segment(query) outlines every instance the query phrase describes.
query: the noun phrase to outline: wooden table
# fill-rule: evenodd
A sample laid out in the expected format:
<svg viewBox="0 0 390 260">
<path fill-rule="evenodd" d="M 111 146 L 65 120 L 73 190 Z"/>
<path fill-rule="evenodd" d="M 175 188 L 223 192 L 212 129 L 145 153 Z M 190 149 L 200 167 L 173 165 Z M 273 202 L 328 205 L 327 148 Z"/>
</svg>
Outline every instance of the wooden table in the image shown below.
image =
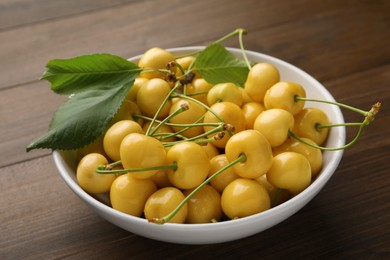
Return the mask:
<svg viewBox="0 0 390 260">
<path fill-rule="evenodd" d="M 69 0 L 1 0 L 0 6 L 0 259 L 51 259 L 55 258 L 88 259 L 111 258 L 115 259 L 192 258 L 237 257 L 244 258 L 334 258 L 383 259 L 390 257 L 390 214 L 389 139 L 390 27 L 390 1 L 290 0 L 268 1 L 245 0 L 211 1 Z M 45 132 L 54 112 L 64 99 L 52 93 L 47 82 L 38 80 L 48 59 L 65 58 L 88 53 L 110 53 L 124 57 L 131 57 L 155 46 L 164 48 L 206 44 L 239 27 L 246 28 L 245 45 L 247 49 L 265 53 L 287 61 L 305 70 L 325 85 L 338 101 L 367 110 L 378 100 L 383 102 L 384 107 L 377 119 L 364 133 L 357 144 L 345 152 L 343 159 L 334 176 L 318 196 L 300 211 L 284 222 L 259 234 L 237 241 L 221 244 L 196 246 L 171 244 L 150 240 L 127 232 L 103 220 L 73 194 L 58 174 L 50 150 L 36 150 L 26 154 L 25 147 L 34 138 Z M 346 111 L 344 115 L 347 121 L 360 120 L 358 116 Z M 225 42 L 226 46 L 239 47 L 236 39 Z M 348 137 L 353 138 L 356 129 L 348 129 Z"/>
</svg>

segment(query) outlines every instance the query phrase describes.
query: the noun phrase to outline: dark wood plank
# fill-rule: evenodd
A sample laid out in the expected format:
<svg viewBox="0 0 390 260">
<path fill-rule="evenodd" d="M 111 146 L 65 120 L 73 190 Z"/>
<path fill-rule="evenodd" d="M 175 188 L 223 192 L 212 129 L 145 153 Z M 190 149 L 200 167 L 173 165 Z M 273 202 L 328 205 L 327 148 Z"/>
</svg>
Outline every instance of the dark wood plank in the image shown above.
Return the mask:
<svg viewBox="0 0 390 260">
<path fill-rule="evenodd" d="M 364 158 L 353 150 L 345 157 L 334 177 L 318 196 L 298 213 L 279 225 L 251 237 L 237 241 L 213 245 L 197 246 L 175 245 L 146 239 L 121 230 L 98 217 L 68 189 L 57 174 L 50 156 L 0 169 L 0 201 L 4 208 L 0 213 L 2 236 L 0 236 L 0 256 L 4 259 L 11 255 L 13 259 L 32 258 L 102 258 L 106 257 L 119 258 L 132 256 L 137 259 L 155 256 L 171 258 L 176 256 L 185 257 L 196 255 L 226 257 L 232 256 L 251 257 L 282 257 L 288 255 L 294 255 L 300 258 L 323 257 L 337 256 L 342 257 L 377 257 L 384 256 L 386 246 L 384 238 L 388 235 L 388 226 L 389 206 L 384 202 L 389 194 L 389 180 L 386 175 L 380 173 L 381 166 L 390 158 L 376 155 L 387 145 L 383 144 L 365 151 Z M 378 174 L 368 175 L 363 171 L 356 171 L 357 162 L 362 169 L 371 169 Z M 279 249 L 283 242 L 283 250 Z M 262 249 L 257 248 L 262 244 Z"/>
<path fill-rule="evenodd" d="M 9 22 L 5 29 L 0 21 L 0 71 L 0 202 L 0 259 L 146 259 L 157 258 L 178 259 L 189 258 L 212 259 L 227 258 L 260 259 L 388 259 L 390 255 L 390 217 L 388 165 L 390 144 L 388 123 L 390 119 L 388 82 L 390 82 L 389 15 L 390 2 L 381 0 L 343 1 L 334 0 L 262 1 L 249 0 L 235 1 L 161 1 L 117 1 L 104 3 L 98 0 L 93 7 L 88 0 L 78 0 L 78 9 L 74 7 L 75 1 L 57 1 L 61 9 L 56 17 L 44 10 L 56 10 L 54 2 L 42 0 L 2 0 L 0 4 L 0 20 Z M 385 105 L 374 123 L 367 128 L 356 145 L 345 151 L 343 159 L 331 180 L 307 206 L 287 220 L 272 228 L 251 237 L 223 244 L 194 246 L 170 244 L 151 240 L 129 233 L 103 220 L 69 190 L 58 174 L 48 150 L 24 152 L 27 142 L 45 131 L 52 115 L 64 99 L 51 93 L 48 83 L 37 81 L 47 61 L 53 58 L 64 58 L 92 52 L 107 52 L 126 57 L 136 55 L 153 46 L 170 47 L 189 45 L 206 44 L 238 27 L 245 27 L 249 32 L 245 39 L 247 49 L 263 52 L 287 60 L 313 75 L 325 85 L 337 100 L 366 110 L 379 99 Z M 361 117 L 345 110 L 346 121 L 359 121 Z M 226 42 L 227 46 L 239 46 L 235 38 Z M 348 128 L 348 137 L 353 137 L 356 129 Z"/>
<path fill-rule="evenodd" d="M 113 0 L 109 1 L 99 0 L 58 0 L 54 1 L 46 0 L 2 0 L 0 3 L 0 30 L 7 30 L 26 25 L 54 19 L 59 19 L 65 16 L 78 15 L 84 13 L 117 6 L 133 2 L 137 0 Z"/>
<path fill-rule="evenodd" d="M 390 128 L 386 126 L 390 120 L 390 111 L 388 105 L 390 101 L 390 93 L 388 90 L 388 82 L 390 82 L 390 65 L 388 64 L 381 67 L 367 70 L 344 77 L 329 81 L 325 81 L 324 84 L 334 96 L 337 101 L 368 111 L 376 102 L 381 102 L 383 106 L 375 121 L 366 128 L 356 145 L 345 151 L 345 155 L 352 153 L 358 153 L 361 159 L 366 162 L 365 153 L 372 153 L 368 150 L 378 147 L 383 147 L 377 155 L 389 158 L 390 139 L 388 137 L 390 134 Z M 350 122 L 361 122 L 364 118 L 359 114 L 355 113 L 345 109 L 342 109 L 345 121 Z M 351 140 L 356 134 L 357 129 L 349 126 L 347 130 L 348 139 Z"/>
<path fill-rule="evenodd" d="M 325 12 L 320 9 L 321 15 L 315 9 L 312 17 L 294 20 L 288 23 L 284 23 L 249 33 L 246 38 L 248 49 L 262 52 L 277 57 L 293 64 L 308 72 L 320 81 L 328 80 L 386 64 L 390 61 L 390 49 L 387 44 L 390 40 L 390 20 L 389 16 L 390 10 L 390 2 L 380 7 L 374 2 L 361 2 L 359 4 L 353 5 L 347 3 L 338 9 Z"/>
<path fill-rule="evenodd" d="M 1 156 L 0 163 L 0 167 L 6 165 L 47 154 L 49 150 L 41 150 L 30 153 L 26 153 L 26 147 L 32 140 L 47 131 L 51 118 L 56 110 L 64 100 L 65 97 L 57 95 L 51 92 L 49 85 L 44 82 L 29 84 L 22 86 L 1 90 L 0 115 L 1 122 L 0 141 L 0 148 L 5 156 Z"/>
<path fill-rule="evenodd" d="M 22 27 L 14 30 L 0 32 L 2 43 L 0 47 L 0 68 L 6 77 L 0 82 L 0 88 L 21 84 L 35 80 L 40 76 L 47 61 L 54 58 L 65 58 L 86 53 L 105 52 L 127 57 L 141 53 L 150 47 L 159 46 L 165 48 L 209 42 L 239 27 L 247 28 L 254 38 L 249 38 L 252 42 L 247 45 L 248 49 L 265 52 L 292 61 L 297 62 L 305 68 L 305 53 L 310 54 L 326 46 L 323 41 L 324 36 L 335 32 L 334 28 L 342 28 L 344 22 L 352 23 L 361 19 L 361 14 L 366 12 L 360 7 L 335 0 L 322 4 L 320 0 L 315 2 L 319 9 L 315 12 L 310 12 L 308 4 L 303 0 L 291 2 L 287 1 L 282 4 L 246 0 L 242 2 L 234 1 L 208 1 L 207 6 L 201 1 L 189 4 L 185 1 L 176 1 L 171 5 L 163 4 L 164 1 L 156 1 L 137 3 L 125 6 L 53 21 L 47 23 Z M 366 26 L 358 33 L 372 35 L 371 41 L 365 41 L 369 49 L 384 47 L 383 39 L 390 37 L 387 29 L 388 21 L 379 19 L 388 8 L 389 4 L 383 4 L 383 8 L 373 8 L 373 14 L 365 18 L 374 19 L 373 25 L 384 32 L 370 34 L 371 27 Z M 379 57 L 374 54 L 370 66 L 383 63 L 383 59 L 388 59 L 389 55 L 388 51 Z M 337 63 L 347 67 L 351 66 L 351 60 L 338 58 Z M 176 21 L 175 17 L 182 17 L 192 26 L 187 27 Z M 354 42 L 357 52 L 365 51 L 358 42 Z M 339 47 L 344 37 L 334 42 L 334 47 Z M 340 36 L 349 31 L 350 26 L 340 31 Z M 234 15 L 235 19 L 220 19 L 228 15 Z M 328 67 L 320 67 L 321 71 L 331 71 Z M 325 60 L 314 60 L 318 66 Z M 27 50 L 24 55 L 16 55 L 23 50 Z M 173 21 L 166 21 L 166 17 L 172 17 Z M 300 30 L 304 26 L 308 26 L 309 30 Z M 347 13 L 349 18 L 341 19 Z M 306 67 L 311 67 L 313 63 L 309 63 Z M 327 26 L 322 30 L 320 26 Z M 355 14 L 349 10 L 355 10 Z M 328 52 L 335 50 L 330 48 Z M 296 58 L 289 56 L 294 54 Z M 363 5 L 366 9 L 368 4 Z M 320 17 L 317 12 L 321 12 Z"/>
<path fill-rule="evenodd" d="M 59 251 L 63 250 L 63 254 L 75 254 L 71 250 L 74 244 L 83 245 L 90 244 L 94 238 L 98 240 L 105 233 L 104 226 L 112 229 L 109 224 L 105 223 L 85 207 L 65 185 L 56 172 L 51 156 L 47 156 L 36 160 L 32 163 L 28 162 L 0 169 L 1 184 L 0 199 L 2 210 L 0 214 L 2 233 L 0 237 L 0 259 L 6 259 L 11 256 L 15 259 L 21 259 L 33 257 L 48 256 L 54 257 Z M 75 228 L 81 230 L 86 229 L 98 231 L 81 236 L 70 230 Z M 47 239 L 52 241 L 51 245 L 46 243 Z M 46 187 L 45 192 L 41 192 L 42 187 Z"/>
</svg>

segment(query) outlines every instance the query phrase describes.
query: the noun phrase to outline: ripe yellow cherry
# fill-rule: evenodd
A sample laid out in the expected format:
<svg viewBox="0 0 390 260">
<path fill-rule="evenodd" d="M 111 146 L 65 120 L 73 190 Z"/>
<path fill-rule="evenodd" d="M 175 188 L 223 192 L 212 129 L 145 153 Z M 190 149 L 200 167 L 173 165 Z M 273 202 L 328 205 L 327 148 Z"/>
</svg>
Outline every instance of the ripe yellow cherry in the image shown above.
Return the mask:
<svg viewBox="0 0 390 260">
<path fill-rule="evenodd" d="M 249 103 L 245 103 L 242 107 L 242 111 L 244 115 L 246 124 L 246 129 L 253 129 L 254 123 L 258 115 L 262 113 L 265 109 L 264 105 L 260 103 L 254 102 L 247 102 Z"/>
<path fill-rule="evenodd" d="M 195 57 L 193 56 L 188 56 L 184 57 L 176 59 L 176 62 L 185 72 L 193 62 L 195 59 Z M 182 72 L 179 68 L 176 71 L 176 76 L 178 77 L 184 74 Z"/>
<path fill-rule="evenodd" d="M 170 92 L 171 88 L 167 82 L 162 79 L 155 78 L 148 81 L 143 87 L 138 90 L 137 97 L 137 103 L 143 114 L 150 117 L 154 117 L 157 112 L 165 99 Z M 158 115 L 157 118 L 161 119 L 166 117 L 169 113 L 172 101 L 168 100 Z"/>
<path fill-rule="evenodd" d="M 308 138 L 315 142 L 318 145 L 322 145 L 325 141 L 328 135 L 329 128 L 317 128 L 318 125 L 329 125 L 329 120 L 325 112 L 317 108 L 312 107 L 310 108 L 305 108 L 298 113 L 295 117 L 295 124 L 294 128 L 293 133 L 300 137 Z"/>
<path fill-rule="evenodd" d="M 145 78 L 140 77 L 136 78 L 132 87 L 128 93 L 126 97 L 126 101 L 127 100 L 131 101 L 136 102 L 136 101 L 138 90 L 148 82 L 148 79 L 146 78 Z"/>
<path fill-rule="evenodd" d="M 168 177 L 171 183 L 176 187 L 182 189 L 191 189 L 196 187 L 199 185 L 207 178 L 210 168 L 208 155 L 201 146 L 193 142 L 182 142 L 174 145 L 168 150 L 167 155 L 167 163 L 170 164 L 176 163 L 177 167 L 176 169 L 167 169 L 168 173 Z"/>
<path fill-rule="evenodd" d="M 186 93 L 190 95 L 194 98 L 198 100 L 207 105 L 207 95 L 208 91 L 212 88 L 213 85 L 207 82 L 205 79 L 201 78 L 195 78 L 191 83 L 187 84 L 186 89 Z"/>
<path fill-rule="evenodd" d="M 235 172 L 232 167 L 231 167 L 216 176 L 210 181 L 210 185 L 215 188 L 215 189 L 221 193 L 222 193 L 225 187 L 231 182 L 239 177 Z M 226 156 L 226 154 L 220 154 L 210 159 L 210 171 L 209 176 L 210 176 L 229 164 L 229 162 Z"/>
<path fill-rule="evenodd" d="M 207 102 L 209 106 L 211 106 L 216 103 L 219 102 L 231 102 L 241 107 L 243 101 L 241 89 L 236 85 L 232 83 L 221 83 L 213 86 L 209 91 L 207 97 Z"/>
<path fill-rule="evenodd" d="M 161 169 L 163 170 L 159 170 L 157 173 L 150 177 L 150 181 L 151 179 L 157 187 L 158 189 L 166 187 L 172 186 L 172 185 L 169 180 L 167 170 L 165 169 Z"/>
<path fill-rule="evenodd" d="M 254 180 L 242 178 L 240 178 L 231 182 L 224 190 L 221 197 L 221 204 L 223 212 L 231 219 L 241 218 L 262 212 L 270 208 L 270 199 L 268 193 L 264 187 Z"/>
<path fill-rule="evenodd" d="M 240 88 L 242 96 L 243 104 L 245 104 L 249 102 L 255 102 L 247 93 L 245 89 L 246 88 Z"/>
<path fill-rule="evenodd" d="M 303 109 L 305 102 L 303 101 L 296 101 L 295 98 L 296 96 L 301 97 L 306 97 L 306 93 L 303 87 L 297 83 L 289 82 L 278 82 L 266 91 L 264 98 L 264 104 L 266 109 L 278 108 L 283 109 L 289 111 L 293 115 L 295 115 Z"/>
<path fill-rule="evenodd" d="M 258 131 L 262 133 L 268 140 L 272 147 L 278 146 L 282 144 L 287 140 L 288 136 L 288 130 L 292 131 L 294 127 L 294 118 L 292 114 L 286 110 L 274 108 L 276 109 L 272 109 L 266 110 L 259 114 L 255 120 L 253 128 Z"/>
<path fill-rule="evenodd" d="M 163 49 L 158 47 L 155 47 L 148 50 L 143 54 L 138 63 L 138 66 L 142 68 L 149 69 L 166 69 L 167 64 L 170 62 L 175 60 L 175 57 L 169 52 Z M 142 77 L 150 79 L 155 78 L 163 78 L 164 74 L 158 71 L 144 71 L 139 75 Z"/>
<path fill-rule="evenodd" d="M 315 178 L 321 170 L 323 162 L 322 154 L 321 150 L 305 144 L 295 139 L 291 138 L 286 140 L 286 142 L 279 146 L 274 148 L 273 151 L 274 156 L 283 152 L 287 151 L 300 153 L 306 157 L 310 163 L 311 169 L 312 178 Z M 305 141 L 311 144 L 315 145 L 314 141 L 311 140 L 307 138 L 301 138 Z"/>
<path fill-rule="evenodd" d="M 145 204 L 144 211 L 145 218 L 149 220 L 163 218 L 174 210 L 185 198 L 182 192 L 178 189 L 174 187 L 167 187 L 160 189 L 153 193 L 148 199 Z M 184 223 L 186 220 L 188 212 L 188 206 L 186 202 L 181 208 L 169 222 L 172 223 Z"/>
<path fill-rule="evenodd" d="M 141 119 L 134 120 L 133 115 L 139 115 L 141 114 L 141 110 L 137 104 L 133 101 L 132 101 L 125 99 L 122 104 L 118 111 L 115 115 L 113 119 L 111 120 L 110 125 L 114 124 L 116 122 L 123 120 L 132 120 L 136 121 L 141 125 L 143 124 L 143 120 Z"/>
<path fill-rule="evenodd" d="M 216 123 L 221 121 L 213 114 L 215 113 L 220 116 L 225 123 L 233 126 L 235 131 L 231 131 L 233 135 L 242 131 L 245 130 L 245 118 L 240 107 L 233 103 L 229 102 L 220 102 L 211 106 L 211 110 L 215 112 L 213 113 L 208 110 L 205 114 L 203 122 L 206 123 Z M 222 139 L 211 142 L 217 147 L 220 148 L 224 148 L 226 144 L 230 137 L 227 132 Z M 204 126 L 205 132 L 210 131 L 216 127 L 213 126 Z"/>
<path fill-rule="evenodd" d="M 110 193 L 110 199 L 112 207 L 117 210 L 125 213 L 130 215 L 139 217 L 142 215 L 145 204 L 150 195 L 157 191 L 156 185 L 149 179 L 138 179 L 133 177 L 129 174 L 123 174 L 115 179 L 111 186 Z"/>
<path fill-rule="evenodd" d="M 145 134 L 141 127 L 137 122 L 129 120 L 122 120 L 117 122 L 108 129 L 104 136 L 103 140 L 103 144 L 104 150 L 111 160 L 116 161 L 120 161 L 120 145 L 124 137 L 131 133 L 136 133 Z"/>
<path fill-rule="evenodd" d="M 219 150 L 211 143 L 209 142 L 205 143 L 207 144 L 203 143 L 200 144 L 203 149 L 207 154 L 209 158 L 210 159 L 219 154 Z M 200 140 L 203 139 L 205 138 L 200 138 Z"/>
<path fill-rule="evenodd" d="M 96 167 L 102 165 L 108 164 L 107 159 L 103 155 L 96 153 L 91 153 L 83 157 L 78 164 L 76 171 L 76 176 L 78 183 L 82 189 L 89 193 L 93 194 L 97 194 L 104 193 L 109 191 L 112 183 L 116 177 L 114 174 L 102 174 L 96 173 Z"/>
<path fill-rule="evenodd" d="M 261 103 L 263 103 L 264 98 L 266 91 L 270 88 L 280 80 L 280 76 L 279 72 L 277 68 L 271 64 L 267 63 L 258 63 L 252 67 L 248 74 L 247 79 L 245 83 L 245 90 L 249 97 L 254 101 Z"/>
<path fill-rule="evenodd" d="M 188 109 L 170 118 L 170 123 L 177 124 L 192 124 L 196 122 L 199 122 L 206 111 L 206 108 L 199 104 L 191 100 L 183 99 L 176 99 L 172 104 L 169 114 L 171 114 L 178 110 L 182 106 L 188 107 Z M 203 133 L 204 131 L 202 126 L 193 126 L 183 132 L 182 131 L 184 127 L 176 126 L 172 126 L 172 129 L 176 132 L 180 132 L 180 134 L 188 138 L 194 137 L 199 135 Z"/>
<path fill-rule="evenodd" d="M 220 220 L 222 215 L 221 202 L 221 196 L 219 192 L 209 185 L 205 185 L 190 198 L 187 203 L 188 207 L 188 214 L 186 222 L 191 224 L 204 223 L 208 223 L 215 222 Z M 190 189 L 183 192 L 186 197 L 195 189 Z"/>
<path fill-rule="evenodd" d="M 275 156 L 273 160 L 272 165 L 266 176 L 269 182 L 276 187 L 290 191 L 294 195 L 295 195 L 301 192 L 309 186 L 311 182 L 311 171 L 310 164 L 306 157 L 301 154 L 293 152 L 284 152 Z"/>
<path fill-rule="evenodd" d="M 137 133 L 129 133 L 122 141 L 120 147 L 120 156 L 122 164 L 124 169 L 145 168 L 153 167 L 162 166 L 166 164 L 166 151 L 162 143 L 156 139 L 152 137 Z M 134 177 L 143 179 L 148 178 L 158 172 L 158 170 L 145 170 L 147 171 L 134 172 L 128 173 Z"/>
<path fill-rule="evenodd" d="M 154 137 L 158 140 L 165 142 L 171 142 L 176 140 L 175 136 L 172 135 L 175 133 L 174 131 L 169 125 L 165 124 L 160 125 L 158 129 L 155 132 L 154 131 L 154 130 L 159 123 L 155 122 L 154 123 L 151 128 L 151 134 L 153 131 L 154 133 L 153 136 Z M 143 131 L 146 133 L 151 123 L 151 121 L 147 121 L 143 126 Z M 164 137 L 167 137 L 167 135 L 171 136 L 167 138 Z"/>
<path fill-rule="evenodd" d="M 232 166 L 236 174 L 244 178 L 256 178 L 266 173 L 270 169 L 272 162 L 272 158 L 273 158 L 271 146 L 267 139 L 260 132 L 256 130 L 246 130 L 232 136 L 228 141 L 226 145 L 225 150 L 226 155 L 229 162 L 232 162 L 239 158 L 240 156 L 245 155 L 245 160 Z"/>
</svg>

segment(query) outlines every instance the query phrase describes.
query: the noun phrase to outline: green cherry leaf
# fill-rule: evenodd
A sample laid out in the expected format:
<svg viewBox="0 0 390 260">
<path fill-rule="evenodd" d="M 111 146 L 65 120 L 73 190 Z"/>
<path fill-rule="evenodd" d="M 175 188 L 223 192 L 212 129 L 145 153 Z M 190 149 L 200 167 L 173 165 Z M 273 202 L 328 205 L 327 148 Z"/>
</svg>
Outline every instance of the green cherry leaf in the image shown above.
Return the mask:
<svg viewBox="0 0 390 260">
<path fill-rule="evenodd" d="M 40 79 L 47 80 L 51 83 L 51 89 L 58 94 L 70 94 L 79 92 L 90 88 L 94 88 L 109 85 L 122 85 L 127 84 L 134 74 L 139 73 L 142 69 L 135 64 L 123 58 L 109 54 L 91 54 L 74 57 L 69 59 L 57 59 L 49 61 L 46 66 L 43 74 Z"/>
<path fill-rule="evenodd" d="M 102 134 L 119 109 L 126 95 L 134 83 L 134 79 L 126 85 L 106 86 L 87 90 L 71 95 L 67 101 L 58 109 L 53 118 L 48 132 L 34 140 L 27 146 L 27 151 L 39 148 L 49 148 L 55 150 L 67 150 L 80 148 L 92 142 Z"/>
<path fill-rule="evenodd" d="M 196 58 L 194 66 L 194 69 L 199 72 L 202 77 L 209 83 L 214 84 L 229 82 L 233 83 L 239 86 L 243 86 L 246 80 L 249 70 L 247 65 L 245 61 L 241 60 L 236 57 L 222 46 L 221 44 L 217 43 L 210 45 L 200 52 Z"/>
</svg>

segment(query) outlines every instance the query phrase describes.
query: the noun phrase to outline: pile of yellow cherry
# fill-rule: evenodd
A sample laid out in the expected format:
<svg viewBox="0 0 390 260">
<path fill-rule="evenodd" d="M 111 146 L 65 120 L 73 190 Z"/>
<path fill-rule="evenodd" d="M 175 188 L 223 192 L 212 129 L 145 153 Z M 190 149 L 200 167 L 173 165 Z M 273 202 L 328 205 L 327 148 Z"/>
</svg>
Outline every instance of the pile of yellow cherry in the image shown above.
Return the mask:
<svg viewBox="0 0 390 260">
<path fill-rule="evenodd" d="M 157 223 L 210 223 L 249 216 L 266 210 L 283 202 L 307 188 L 322 169 L 322 151 L 314 147 L 323 145 L 327 138 L 329 121 L 326 114 L 318 108 L 305 107 L 305 90 L 301 85 L 291 82 L 281 82 L 278 69 L 269 63 L 259 63 L 251 67 L 243 88 L 229 82 L 211 85 L 194 70 L 188 71 L 196 56 L 184 56 L 176 59 L 170 52 L 160 48 L 153 48 L 144 53 L 138 63 L 139 67 L 146 68 L 137 78 L 117 114 L 102 137 L 86 147 L 79 150 L 80 159 L 77 169 L 77 180 L 82 189 L 91 194 L 107 194 L 111 205 L 116 210 Z"/>
</svg>

